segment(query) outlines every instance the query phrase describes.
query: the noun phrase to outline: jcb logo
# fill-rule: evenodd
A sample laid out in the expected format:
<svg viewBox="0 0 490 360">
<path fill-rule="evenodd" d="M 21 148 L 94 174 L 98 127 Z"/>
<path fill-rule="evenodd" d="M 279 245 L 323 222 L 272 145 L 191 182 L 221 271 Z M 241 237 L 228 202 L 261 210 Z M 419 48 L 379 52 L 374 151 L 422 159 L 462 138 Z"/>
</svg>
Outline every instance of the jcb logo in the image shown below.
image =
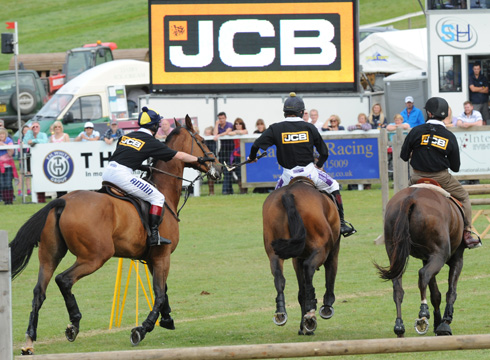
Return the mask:
<svg viewBox="0 0 490 360">
<path fill-rule="evenodd" d="M 278 0 L 235 2 L 191 0 L 150 0 L 151 56 L 151 82 L 155 91 L 166 92 L 178 91 L 207 92 L 211 91 L 228 92 L 272 91 L 282 92 L 292 83 L 296 91 L 356 91 L 358 62 L 355 49 L 357 38 L 355 15 L 358 1 L 354 0 L 301 2 Z"/>
<path fill-rule="evenodd" d="M 306 130 L 301 132 L 286 133 L 282 133 L 282 143 L 285 144 L 298 143 L 309 142 L 309 134 Z"/>
<path fill-rule="evenodd" d="M 338 53 L 339 37 L 336 33 L 334 25 L 339 23 L 339 15 L 305 15 L 299 20 L 298 16 L 286 15 L 257 16 L 253 19 L 224 16 L 216 16 L 211 19 L 207 19 L 202 16 L 189 16 L 183 21 L 181 17 L 175 17 L 169 16 L 165 18 L 168 37 L 167 42 L 169 56 L 166 65 L 167 71 L 183 71 L 183 69 L 197 69 L 207 71 L 234 71 L 241 69 L 279 70 L 285 67 L 289 69 L 300 70 L 313 69 L 319 66 L 323 67 L 328 66 L 332 69 L 339 69 Z"/>
<path fill-rule="evenodd" d="M 433 146 L 441 149 L 446 150 L 449 140 L 445 138 L 434 135 L 431 144 Z M 427 134 L 422 136 L 421 146 L 422 145 L 428 145 L 429 141 L 430 135 Z"/>
<path fill-rule="evenodd" d="M 133 148 L 139 151 L 143 146 L 146 143 L 138 139 L 132 138 L 125 136 L 123 136 L 119 144 L 124 146 L 128 146 Z"/>
</svg>

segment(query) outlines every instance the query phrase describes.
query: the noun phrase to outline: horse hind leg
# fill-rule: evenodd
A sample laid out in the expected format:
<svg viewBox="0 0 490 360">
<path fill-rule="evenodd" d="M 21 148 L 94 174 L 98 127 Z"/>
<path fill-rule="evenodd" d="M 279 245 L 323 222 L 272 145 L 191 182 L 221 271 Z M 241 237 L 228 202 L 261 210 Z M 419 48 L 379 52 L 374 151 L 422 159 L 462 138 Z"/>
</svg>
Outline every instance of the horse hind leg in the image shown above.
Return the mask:
<svg viewBox="0 0 490 360">
<path fill-rule="evenodd" d="M 457 296 L 456 292 L 457 284 L 463 265 L 463 260 L 462 251 L 458 251 L 448 263 L 449 267 L 450 267 L 448 281 L 448 290 L 446 296 L 446 306 L 445 310 L 444 315 L 440 324 L 436 329 L 435 332 L 437 336 L 446 335 L 452 335 L 452 331 L 450 327 L 453 317 L 453 313 L 454 309 L 453 306 Z"/>
<path fill-rule="evenodd" d="M 285 298 L 284 293 L 285 285 L 286 281 L 283 274 L 283 261 L 278 257 L 274 255 L 270 260 L 271 266 L 271 271 L 273 275 L 274 279 L 274 284 L 276 289 L 277 295 L 275 300 L 276 304 L 276 311 L 274 315 L 273 320 L 274 324 L 278 326 L 283 326 L 287 323 L 288 318 L 285 305 Z"/>
<path fill-rule="evenodd" d="M 433 318 L 434 324 L 434 333 L 441 323 L 442 320 L 440 308 L 441 300 L 441 293 L 439 290 L 436 279 L 434 276 L 429 283 L 430 294 L 431 303 L 434 309 L 433 311 L 434 319 Z"/>
<path fill-rule="evenodd" d="M 37 339 L 37 331 L 39 315 L 39 312 L 46 298 L 46 290 L 54 272 L 67 251 L 66 244 L 54 235 L 51 236 L 42 238 L 44 240 L 40 242 L 38 254 L 40 264 L 37 283 L 33 291 L 32 309 L 30 314 L 28 327 L 26 333 L 26 341 L 25 345 L 21 350 L 22 355 L 34 355 L 34 343 Z"/>
<path fill-rule="evenodd" d="M 337 242 L 336 248 L 331 251 L 324 265 L 325 273 L 325 285 L 326 291 L 324 295 L 323 301 L 323 305 L 320 309 L 319 314 L 324 319 L 328 319 L 332 318 L 334 314 L 334 310 L 333 305 L 335 301 L 334 287 L 337 273 L 338 263 L 338 257 L 339 247 Z"/>
<path fill-rule="evenodd" d="M 404 291 L 402 287 L 402 278 L 400 277 L 392 280 L 393 286 L 393 298 L 396 306 L 397 316 L 395 323 L 394 329 L 394 333 L 400 338 L 404 337 L 405 329 L 402 318 L 402 314 L 401 305 L 403 301 L 404 295 Z"/>
<path fill-rule="evenodd" d="M 105 261 L 100 259 L 96 259 L 89 261 L 83 261 L 79 256 L 75 263 L 68 269 L 56 276 L 55 280 L 63 296 L 68 313 L 70 322 L 65 331 L 65 335 L 68 341 L 72 342 L 75 341 L 80 329 L 80 322 L 82 315 L 80 311 L 75 297 L 72 291 L 73 285 L 84 276 L 91 274 L 101 267 Z"/>
<path fill-rule="evenodd" d="M 293 263 L 295 268 L 297 277 L 299 290 L 298 295 L 298 302 L 300 303 L 302 311 L 302 318 L 300 324 L 300 329 L 298 333 L 300 335 L 313 335 L 317 327 L 317 322 L 315 313 L 317 308 L 317 302 L 315 294 L 315 289 L 313 286 L 313 278 L 315 270 L 315 266 L 312 266 L 313 257 L 312 257 L 304 261 L 293 259 Z"/>
</svg>

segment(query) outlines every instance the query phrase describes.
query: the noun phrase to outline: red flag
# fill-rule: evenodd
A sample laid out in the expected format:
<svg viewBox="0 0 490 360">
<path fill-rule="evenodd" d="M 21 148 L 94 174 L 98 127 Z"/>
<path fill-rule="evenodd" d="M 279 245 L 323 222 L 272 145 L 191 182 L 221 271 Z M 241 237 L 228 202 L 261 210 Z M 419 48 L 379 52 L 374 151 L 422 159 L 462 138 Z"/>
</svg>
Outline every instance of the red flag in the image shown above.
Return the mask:
<svg viewBox="0 0 490 360">
<path fill-rule="evenodd" d="M 6 22 L 7 26 L 6 29 L 15 29 L 15 22 Z"/>
</svg>

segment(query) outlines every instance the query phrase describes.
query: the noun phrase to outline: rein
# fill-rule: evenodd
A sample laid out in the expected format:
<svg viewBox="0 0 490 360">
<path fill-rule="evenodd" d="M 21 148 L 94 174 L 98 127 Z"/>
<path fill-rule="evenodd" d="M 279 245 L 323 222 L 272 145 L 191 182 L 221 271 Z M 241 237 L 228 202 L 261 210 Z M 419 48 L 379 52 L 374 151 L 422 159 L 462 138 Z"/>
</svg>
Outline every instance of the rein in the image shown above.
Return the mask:
<svg viewBox="0 0 490 360">
<path fill-rule="evenodd" d="M 184 196 L 184 201 L 182 205 L 175 215 L 174 211 L 165 203 L 165 204 L 169 210 L 174 216 L 180 222 L 179 216 L 181 211 L 186 203 L 190 195 L 190 187 L 193 187 L 195 182 L 204 178 L 204 175 L 200 174 L 192 181 L 179 176 L 151 166 L 150 167 L 150 171 L 155 171 L 175 178 L 184 181 L 188 182 L 189 184 L 186 189 Z M 210 152 L 206 151 L 198 139 L 195 137 L 196 133 L 190 131 L 187 127 L 184 126 L 181 128 L 187 130 L 194 141 L 193 141 L 191 146 L 191 150 L 190 154 L 194 153 L 193 152 L 194 142 L 198 145 L 202 152 L 206 155 L 213 154 Z"/>
</svg>

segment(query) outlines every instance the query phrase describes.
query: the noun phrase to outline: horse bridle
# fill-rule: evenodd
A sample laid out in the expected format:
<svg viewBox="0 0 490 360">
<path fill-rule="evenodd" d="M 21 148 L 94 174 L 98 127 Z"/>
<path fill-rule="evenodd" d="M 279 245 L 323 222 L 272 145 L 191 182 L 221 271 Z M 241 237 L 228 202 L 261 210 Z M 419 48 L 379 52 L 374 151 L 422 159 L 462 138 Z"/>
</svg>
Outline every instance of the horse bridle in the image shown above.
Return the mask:
<svg viewBox="0 0 490 360">
<path fill-rule="evenodd" d="M 149 170 L 158 172 L 184 181 L 189 182 L 189 184 L 186 188 L 186 191 L 184 197 L 184 201 L 182 205 L 176 214 L 172 211 L 167 204 L 165 204 L 171 213 L 175 216 L 178 221 L 180 221 L 179 216 L 180 212 L 186 203 L 190 195 L 189 189 L 194 186 L 195 182 L 204 178 L 204 176 L 200 172 L 194 180 L 189 180 L 182 177 L 151 166 Z M 196 137 L 197 133 L 191 131 L 185 126 L 181 127 L 186 130 L 194 141 L 192 142 L 190 154 L 194 153 L 193 152 L 194 142 L 198 145 L 202 152 L 207 156 L 211 155 L 215 156 L 211 151 L 206 151 L 203 145 Z"/>
</svg>

